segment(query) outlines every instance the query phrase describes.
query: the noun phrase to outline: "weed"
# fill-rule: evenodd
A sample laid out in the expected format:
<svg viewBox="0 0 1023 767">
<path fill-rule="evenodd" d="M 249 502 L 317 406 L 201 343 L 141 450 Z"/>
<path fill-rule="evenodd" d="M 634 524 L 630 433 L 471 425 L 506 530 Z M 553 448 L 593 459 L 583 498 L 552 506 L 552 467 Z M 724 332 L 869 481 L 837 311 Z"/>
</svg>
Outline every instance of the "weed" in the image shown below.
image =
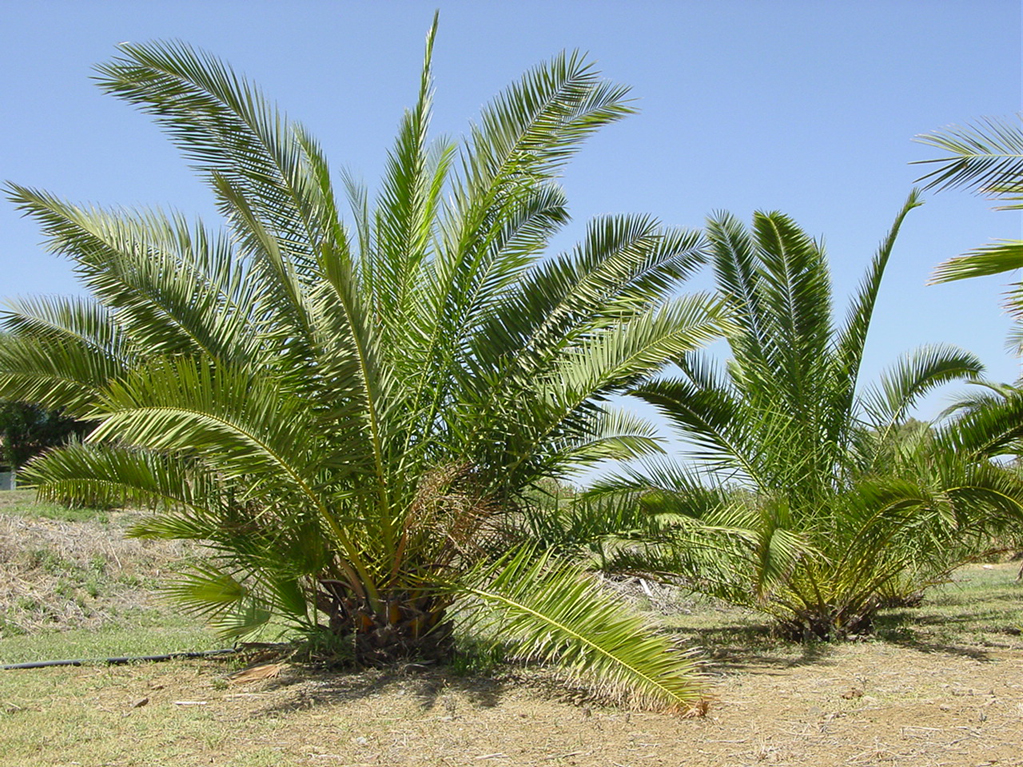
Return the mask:
<svg viewBox="0 0 1023 767">
<path fill-rule="evenodd" d="M 5 638 L 16 636 L 21 636 L 27 634 L 27 631 L 20 625 L 8 614 L 0 615 L 0 638 Z"/>
<path fill-rule="evenodd" d="M 28 612 L 36 611 L 42 608 L 41 603 L 35 598 L 31 596 L 19 596 L 15 603 L 18 609 Z"/>
<path fill-rule="evenodd" d="M 353 665 L 355 659 L 354 644 L 351 636 L 341 636 L 325 627 L 318 626 L 306 632 L 297 653 L 298 658 L 330 667 L 349 667 Z"/>
<path fill-rule="evenodd" d="M 94 599 L 99 597 L 102 594 L 101 581 L 97 576 L 91 576 L 83 582 L 82 586 L 86 593 Z"/>
<path fill-rule="evenodd" d="M 458 676 L 483 676 L 492 674 L 494 670 L 503 664 L 506 659 L 505 647 L 501 643 L 489 642 L 467 638 L 460 642 L 447 667 L 449 671 Z"/>
</svg>

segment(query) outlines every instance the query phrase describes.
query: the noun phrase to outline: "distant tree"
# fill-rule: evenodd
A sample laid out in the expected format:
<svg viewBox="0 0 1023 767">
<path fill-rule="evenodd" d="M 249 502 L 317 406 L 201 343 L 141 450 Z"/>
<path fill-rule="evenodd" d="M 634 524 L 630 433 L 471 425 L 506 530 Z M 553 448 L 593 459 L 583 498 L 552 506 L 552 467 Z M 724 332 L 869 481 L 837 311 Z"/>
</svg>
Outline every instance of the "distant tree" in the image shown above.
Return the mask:
<svg viewBox="0 0 1023 767">
<path fill-rule="evenodd" d="M 89 432 L 91 425 L 65 415 L 60 409 L 48 410 L 40 406 L 16 402 L 2 402 L 0 406 L 0 463 L 16 468 L 22 466 L 32 458 L 51 448 L 65 444 L 71 436 L 82 437 Z"/>
</svg>

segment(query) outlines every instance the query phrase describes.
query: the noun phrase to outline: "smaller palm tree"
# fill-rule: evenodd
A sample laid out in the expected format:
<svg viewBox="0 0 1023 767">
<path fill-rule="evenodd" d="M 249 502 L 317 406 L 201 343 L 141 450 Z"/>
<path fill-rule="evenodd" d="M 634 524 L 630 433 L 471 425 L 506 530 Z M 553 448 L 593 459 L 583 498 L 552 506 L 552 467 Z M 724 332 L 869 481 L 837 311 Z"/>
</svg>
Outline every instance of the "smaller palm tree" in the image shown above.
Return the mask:
<svg viewBox="0 0 1023 767">
<path fill-rule="evenodd" d="M 915 192 L 904 206 L 870 266 L 842 324 L 833 320 L 831 283 L 824 248 L 781 213 L 756 213 L 750 229 L 726 213 L 710 220 L 707 231 L 719 290 L 732 310 L 738 330 L 728 338 L 733 357 L 722 367 L 698 351 L 677 357 L 678 375 L 654 378 L 636 387 L 632 393 L 659 408 L 692 444 L 696 469 L 660 461 L 627 471 L 596 489 L 596 493 L 635 493 L 658 525 L 661 541 L 640 551 L 627 549 L 618 565 L 680 576 L 688 585 L 769 612 L 790 637 L 838 638 L 870 629 L 875 611 L 896 592 L 911 592 L 944 575 L 971 546 L 996 517 L 1019 516 L 1023 485 L 997 467 L 950 450 L 953 432 L 934 440 L 906 426 L 911 405 L 936 386 L 980 373 L 980 362 L 972 355 L 949 346 L 924 348 L 907 355 L 870 387 L 858 388 L 864 346 L 881 281 L 903 218 L 918 203 Z"/>
</svg>

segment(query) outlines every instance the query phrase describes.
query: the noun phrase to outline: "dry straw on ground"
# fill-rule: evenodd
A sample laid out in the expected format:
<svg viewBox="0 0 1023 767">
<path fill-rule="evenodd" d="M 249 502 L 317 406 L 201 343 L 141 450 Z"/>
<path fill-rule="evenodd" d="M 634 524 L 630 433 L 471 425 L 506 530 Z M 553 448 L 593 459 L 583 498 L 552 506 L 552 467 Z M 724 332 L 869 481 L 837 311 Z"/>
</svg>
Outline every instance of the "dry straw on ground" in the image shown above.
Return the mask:
<svg viewBox="0 0 1023 767">
<path fill-rule="evenodd" d="M 595 767 L 787 765 L 1023 765 L 1023 648 L 955 654 L 864 643 L 840 647 L 823 658 L 739 664 L 718 674 L 718 701 L 704 719 L 688 720 L 602 708 L 553 697 L 535 674 L 489 679 L 464 678 L 440 673 L 315 675 L 294 666 L 276 676 L 240 685 L 226 685 L 227 669 L 214 663 L 108 668 L 58 669 L 34 672 L 36 693 L 5 701 L 9 750 L 0 765 L 21 765 L 33 753 L 43 764 L 144 765 L 363 765 L 591 765 Z M 847 697 L 849 689 L 862 689 L 862 695 Z"/>
<path fill-rule="evenodd" d="M 133 515 L 113 513 L 111 523 L 106 525 L 0 515 L 0 639 L 6 634 L 78 628 L 97 629 L 129 616 L 156 609 L 155 586 L 163 571 L 190 551 L 190 547 L 178 541 L 143 541 L 124 537 L 123 530 Z"/>
<path fill-rule="evenodd" d="M 634 582 L 618 587 L 661 613 L 675 603 L 684 612 L 675 618 L 681 638 L 706 644 L 716 699 L 704 718 L 686 720 L 598 706 L 537 670 L 499 669 L 493 678 L 411 667 L 396 672 L 330 673 L 254 655 L 248 662 L 214 661 L 1 672 L 0 683 L 0 766 L 58 765 L 267 767 L 271 765 L 502 765 L 581 765 L 596 767 L 790 765 L 893 765 L 934 766 L 1023 765 L 1023 586 L 1012 585 L 1017 565 L 1009 563 L 974 572 L 1001 577 L 1001 602 L 977 606 L 967 618 L 953 610 L 969 608 L 969 591 L 958 591 L 955 605 L 914 612 L 906 630 L 883 641 L 804 647 L 763 640 L 756 646 L 731 615 Z M 114 624 L 125 610 L 147 608 L 157 572 L 183 551 L 178 544 L 122 540 L 124 521 L 115 517 L 107 524 L 0 516 L 0 601 L 11 611 L 11 601 L 27 597 L 51 604 L 42 627 Z M 86 588 L 67 574 L 87 572 L 103 570 L 102 594 L 91 602 L 73 589 Z M 62 580 L 78 584 L 66 595 L 52 593 Z"/>
</svg>

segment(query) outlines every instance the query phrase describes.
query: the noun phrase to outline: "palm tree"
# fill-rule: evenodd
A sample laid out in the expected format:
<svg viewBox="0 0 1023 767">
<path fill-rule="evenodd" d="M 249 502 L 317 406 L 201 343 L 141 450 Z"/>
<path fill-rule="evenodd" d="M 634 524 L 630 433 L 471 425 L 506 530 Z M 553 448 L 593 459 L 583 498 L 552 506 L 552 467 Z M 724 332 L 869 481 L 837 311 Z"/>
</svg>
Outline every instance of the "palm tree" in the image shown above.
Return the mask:
<svg viewBox="0 0 1023 767">
<path fill-rule="evenodd" d="M 946 558 L 937 556 L 955 539 L 971 540 L 996 513 L 1018 516 L 1023 487 L 982 461 L 963 461 L 906 425 L 911 405 L 935 386 L 980 372 L 980 362 L 971 354 L 946 346 L 923 348 L 905 356 L 873 386 L 859 390 L 864 346 L 882 278 L 903 218 L 918 202 L 914 192 L 881 245 L 841 325 L 833 320 L 831 283 L 824 248 L 781 213 L 756 213 L 751 230 L 727 213 L 709 220 L 708 235 L 719 291 L 731 307 L 738 330 L 728 337 L 732 357 L 722 369 L 703 353 L 689 352 L 677 358 L 679 374 L 639 384 L 633 393 L 658 407 L 692 443 L 696 469 L 658 458 L 596 487 L 595 494 L 634 493 L 655 521 L 660 540 L 640 551 L 627 549 L 615 566 L 679 576 L 690 586 L 769 612 L 788 636 L 836 638 L 869 630 L 874 614 L 893 588 L 914 589 L 947 572 Z M 991 507 L 977 499 L 990 500 L 1001 494 Z M 708 488 L 707 475 L 718 485 Z"/>
<path fill-rule="evenodd" d="M 577 568 L 502 537 L 502 520 L 529 505 L 532 488 L 578 464 L 656 449 L 655 431 L 641 420 L 609 408 L 605 399 L 722 331 L 724 309 L 709 295 L 674 297 L 675 287 L 705 258 L 700 234 L 666 228 L 646 216 L 608 216 L 589 223 L 583 241 L 569 252 L 543 256 L 548 240 L 570 219 L 557 175 L 587 135 L 629 113 L 625 88 L 604 80 L 578 54 L 563 54 L 529 72 L 487 108 L 461 144 L 429 142 L 433 26 L 415 106 L 405 113 L 377 195 L 345 174 L 354 224 L 342 220 L 327 163 L 311 135 L 267 102 L 258 90 L 213 57 L 180 43 L 123 44 L 119 58 L 99 68 L 99 86 L 154 116 L 213 190 L 227 233 L 159 211 L 110 211 L 74 206 L 43 192 L 11 184 L 10 197 L 42 226 L 52 250 L 70 257 L 93 299 L 38 300 L 11 305 L 0 345 L 0 396 L 62 408 L 97 425 L 86 443 L 60 449 L 31 464 L 28 473 L 47 497 L 143 504 L 155 512 L 135 530 L 136 535 L 207 540 L 216 555 L 186 572 L 170 589 L 181 602 L 234 636 L 253 631 L 275 616 L 306 632 L 327 632 L 361 664 L 386 664 L 401 656 L 443 658 L 452 646 L 452 610 L 489 625 L 522 656 L 558 659 L 570 672 L 599 677 L 604 688 L 640 703 L 686 709 L 700 694 L 692 660 L 596 589 Z"/>
</svg>

